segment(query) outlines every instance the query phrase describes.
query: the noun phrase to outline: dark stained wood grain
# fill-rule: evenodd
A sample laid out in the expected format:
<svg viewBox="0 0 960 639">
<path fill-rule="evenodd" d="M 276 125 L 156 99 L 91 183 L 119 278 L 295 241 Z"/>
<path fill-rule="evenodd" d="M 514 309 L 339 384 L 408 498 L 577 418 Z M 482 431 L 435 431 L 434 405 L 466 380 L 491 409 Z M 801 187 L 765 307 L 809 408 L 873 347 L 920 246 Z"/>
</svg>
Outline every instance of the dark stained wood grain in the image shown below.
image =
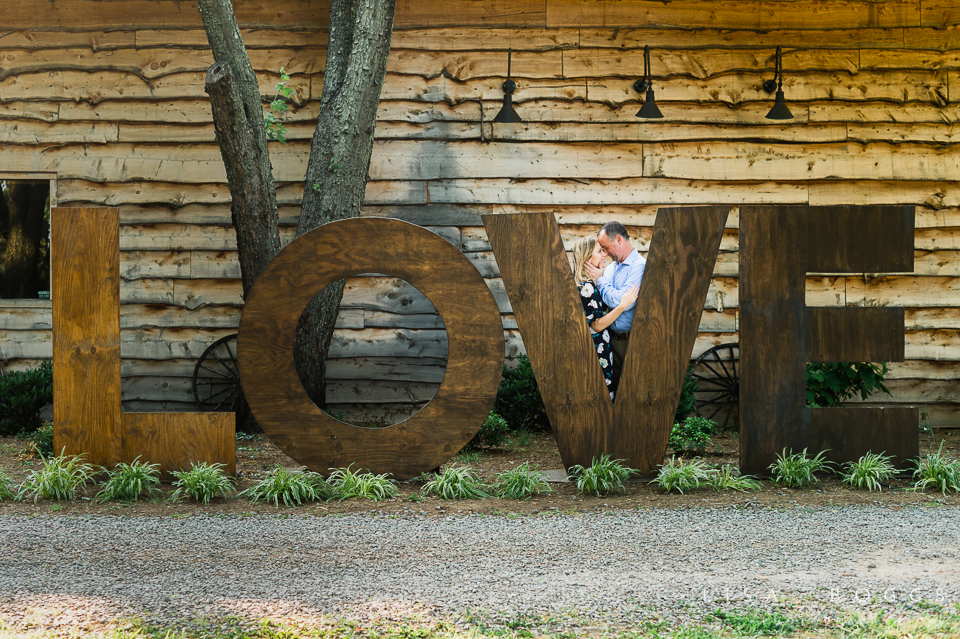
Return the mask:
<svg viewBox="0 0 960 639">
<path fill-rule="evenodd" d="M 808 308 L 804 302 L 806 272 L 859 272 L 910 271 L 913 267 L 913 207 L 860 207 L 744 206 L 740 214 L 740 358 L 741 471 L 748 473 L 763 473 L 783 449 L 798 451 L 806 448 L 814 455 L 829 441 L 833 458 L 845 462 L 859 457 L 863 442 L 870 441 L 874 453 L 883 450 L 904 459 L 915 447 L 903 444 L 918 438 L 916 409 L 880 413 L 881 409 L 846 409 L 835 418 L 829 409 L 805 409 L 805 362 L 810 361 L 902 361 L 904 349 L 902 308 Z M 871 418 L 878 424 L 871 437 L 859 432 L 869 428 Z M 840 430 L 849 422 L 854 429 L 848 436 Z"/>
<path fill-rule="evenodd" d="M 898 469 L 905 470 L 911 466 L 910 461 L 919 457 L 919 416 L 918 407 L 900 407 L 878 408 L 821 408 L 805 409 L 811 413 L 809 451 L 827 451 L 824 456 L 828 460 L 837 464 L 856 460 L 868 452 L 894 456 L 892 461 Z"/>
<path fill-rule="evenodd" d="M 120 409 L 119 243 L 119 210 L 115 208 L 54 208 L 51 212 L 51 259 L 52 277 L 54 396 L 54 449 L 69 455 L 85 454 L 88 463 L 111 466 L 120 456 L 121 426 Z"/>
<path fill-rule="evenodd" d="M 236 473 L 235 445 L 235 417 L 233 413 L 218 412 L 192 413 L 123 413 L 121 419 L 123 429 L 120 461 L 130 463 L 139 456 L 141 461 L 159 464 L 165 478 L 169 478 L 171 472 L 190 468 L 194 462 L 220 463 L 225 465 L 224 471 L 232 475 Z"/>
<path fill-rule="evenodd" d="M 611 405 L 553 213 L 482 216 L 532 364 L 565 466 L 587 465 L 602 454 L 609 454 L 650 475 L 662 461 L 720 243 L 729 207 L 659 208 L 637 306 L 632 335 L 616 402 Z"/>
<path fill-rule="evenodd" d="M 481 275 L 455 246 L 434 233 L 400 220 L 370 217 L 332 222 L 302 236 L 282 250 L 261 274 L 250 294 L 242 316 L 238 344 L 239 367 L 246 397 L 265 433 L 293 459 L 319 473 L 348 465 L 405 479 L 437 467 L 458 452 L 480 428 L 496 397 L 504 354 L 504 340 L 498 307 Z M 307 302 L 328 284 L 351 275 L 374 272 L 402 278 L 420 290 L 437 308 L 448 334 L 449 349 L 445 377 L 435 397 L 424 409 L 405 421 L 384 429 L 361 428 L 340 422 L 322 412 L 305 393 L 295 370 L 292 350 L 296 324 Z"/>
</svg>

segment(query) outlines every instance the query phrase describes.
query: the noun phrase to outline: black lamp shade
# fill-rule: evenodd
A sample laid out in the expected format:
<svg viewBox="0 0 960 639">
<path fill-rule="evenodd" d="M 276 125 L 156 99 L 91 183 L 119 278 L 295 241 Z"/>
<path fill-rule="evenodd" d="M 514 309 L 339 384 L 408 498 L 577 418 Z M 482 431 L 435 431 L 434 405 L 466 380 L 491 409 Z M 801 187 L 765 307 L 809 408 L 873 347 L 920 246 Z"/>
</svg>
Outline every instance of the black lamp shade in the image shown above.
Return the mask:
<svg viewBox="0 0 960 639">
<path fill-rule="evenodd" d="M 523 121 L 512 106 L 512 94 L 506 93 L 503 98 L 503 106 L 493 120 L 493 122 L 500 123 L 518 123 Z"/>
<path fill-rule="evenodd" d="M 793 119 L 794 117 L 788 108 L 785 102 L 784 92 L 782 90 L 778 90 L 775 99 L 775 103 L 769 112 L 766 116 L 766 119 L 777 120 L 784 120 Z"/>
<path fill-rule="evenodd" d="M 663 115 L 657 106 L 655 100 L 654 89 L 647 89 L 645 100 L 643 105 L 636 115 L 636 117 L 652 119 L 662 119 Z"/>
</svg>

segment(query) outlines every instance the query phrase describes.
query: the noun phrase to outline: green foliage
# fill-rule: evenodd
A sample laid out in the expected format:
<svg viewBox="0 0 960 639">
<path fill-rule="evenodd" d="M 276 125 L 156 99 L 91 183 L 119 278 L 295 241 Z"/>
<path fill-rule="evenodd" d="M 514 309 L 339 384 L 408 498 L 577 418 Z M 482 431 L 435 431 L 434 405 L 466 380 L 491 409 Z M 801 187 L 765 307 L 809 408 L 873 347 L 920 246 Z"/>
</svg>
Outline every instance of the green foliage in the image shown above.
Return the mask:
<svg viewBox="0 0 960 639">
<path fill-rule="evenodd" d="M 751 637 L 760 636 L 791 636 L 808 624 L 802 619 L 788 617 L 778 612 L 767 612 L 762 610 L 737 612 L 725 612 L 718 610 L 712 614 L 724 624 L 736 630 L 738 635 Z"/>
<path fill-rule="evenodd" d="M 377 501 L 396 497 L 399 491 L 394 480 L 390 479 L 388 474 L 357 473 L 353 471 L 352 466 L 333 470 L 328 479 L 328 483 L 332 488 L 332 497 L 342 501 L 349 498 L 357 498 L 368 499 Z"/>
<path fill-rule="evenodd" d="M 206 505 L 215 497 L 225 497 L 234 489 L 235 479 L 224 472 L 224 465 L 220 463 L 209 464 L 204 461 L 199 464 L 193 463 L 190 470 L 175 471 L 171 474 L 176 478 L 173 484 L 176 488 L 170 498 L 173 501 L 186 497 Z"/>
<path fill-rule="evenodd" d="M 500 384 L 494 407 L 494 412 L 505 419 L 514 430 L 549 430 L 549 422 L 530 361 L 524 353 L 518 357 L 516 368 L 504 366 Z"/>
<path fill-rule="evenodd" d="M 108 500 L 137 501 L 142 495 L 146 496 L 158 491 L 160 486 L 160 464 L 153 464 L 139 461 L 139 456 L 133 462 L 117 464 L 114 470 L 108 472 L 108 477 L 97 497 L 101 502 Z"/>
<path fill-rule="evenodd" d="M 40 410 L 52 401 L 53 394 L 52 379 L 52 362 L 48 359 L 34 369 L 10 373 L 0 378 L 0 436 L 10 436 L 18 434 L 30 434 L 41 428 Z"/>
<path fill-rule="evenodd" d="M 826 451 L 822 451 L 812 458 L 808 456 L 806 448 L 800 453 L 793 453 L 792 448 L 789 455 L 784 448 L 782 455 L 777 454 L 777 460 L 768 467 L 772 472 L 771 482 L 776 483 L 784 483 L 787 487 L 796 488 L 804 487 L 813 481 L 818 481 L 814 474 L 816 472 L 832 470 L 830 463 L 823 458 Z"/>
<path fill-rule="evenodd" d="M 691 365 L 688 369 L 685 376 L 681 390 L 680 398 L 675 416 L 674 423 L 681 423 L 694 412 L 696 401 L 695 393 L 699 389 L 699 385 L 693 373 L 695 367 Z"/>
<path fill-rule="evenodd" d="M 869 451 L 856 462 L 847 462 L 845 471 L 842 475 L 842 482 L 854 488 L 883 491 L 881 482 L 890 480 L 895 476 L 896 470 L 891 462 L 892 456 L 886 456 L 882 454 L 874 454 Z"/>
<path fill-rule="evenodd" d="M 82 455 L 74 456 L 61 456 L 42 458 L 42 467 L 28 475 L 18 494 L 20 498 L 32 496 L 35 503 L 40 499 L 48 500 L 74 500 L 77 490 L 89 481 L 94 471 L 94 467 L 82 461 Z"/>
<path fill-rule="evenodd" d="M 53 455 L 53 438 L 54 430 L 52 422 L 46 422 L 37 430 L 24 436 L 33 446 L 38 455 L 44 457 Z"/>
<path fill-rule="evenodd" d="M 280 73 L 281 78 L 275 87 L 277 92 L 276 96 L 270 105 L 270 111 L 264 115 L 264 123 L 268 140 L 275 140 L 285 144 L 286 142 L 286 135 L 288 131 L 277 116 L 287 111 L 290 107 L 288 100 L 292 98 L 294 94 L 294 90 L 285 85 L 291 78 L 286 74 L 285 69 L 281 66 Z"/>
<path fill-rule="evenodd" d="M 481 481 L 472 467 L 447 464 L 440 475 L 435 475 L 424 483 L 421 492 L 428 495 L 434 495 L 446 500 L 485 499 L 490 496 L 484 489 Z"/>
<path fill-rule="evenodd" d="M 527 462 L 515 468 L 498 474 L 498 481 L 493 488 L 494 494 L 498 497 L 508 499 L 528 499 L 533 495 L 552 491 L 539 469 L 529 467 L 531 463 Z"/>
<path fill-rule="evenodd" d="M 887 364 L 859 363 L 807 363 L 806 368 L 806 402 L 808 406 L 825 407 L 835 407 L 842 406 L 844 401 L 858 395 L 865 401 L 871 394 L 879 390 L 891 395 L 882 382 L 887 371 Z"/>
<path fill-rule="evenodd" d="M 534 437 L 534 433 L 526 429 L 522 429 L 515 432 L 513 437 L 509 439 L 507 444 L 509 449 L 513 451 L 521 450 L 532 443 Z"/>
<path fill-rule="evenodd" d="M 498 447 L 507 442 L 510 431 L 510 427 L 506 420 L 494 412 L 490 412 L 480 429 L 477 433 L 463 449 L 465 451 L 474 451 L 482 446 L 491 447 Z"/>
<path fill-rule="evenodd" d="M 710 419 L 690 414 L 682 423 L 677 423 L 673 427 L 669 441 L 669 446 L 679 453 L 687 453 L 701 455 L 705 452 L 705 448 L 710 442 L 711 435 L 715 434 L 719 429 L 716 423 Z"/>
<path fill-rule="evenodd" d="M 707 485 L 710 479 L 710 471 L 701 460 L 695 459 L 686 462 L 682 459 L 678 459 L 674 456 L 661 465 L 659 473 L 653 482 L 665 492 L 673 492 L 682 493 Z"/>
<path fill-rule="evenodd" d="M 918 460 L 914 475 L 915 479 L 914 490 L 925 490 L 931 487 L 938 489 L 944 494 L 949 491 L 960 492 L 960 462 L 942 455 L 943 443 L 942 441 L 937 453 L 929 453 Z"/>
<path fill-rule="evenodd" d="M 288 506 L 292 507 L 303 503 L 328 499 L 333 496 L 333 489 L 320 474 L 305 470 L 293 473 L 278 465 L 271 471 L 256 485 L 238 494 L 237 497 L 248 497 L 254 504 L 260 501 L 271 502 L 278 507 L 281 500 Z"/>
<path fill-rule="evenodd" d="M 638 475 L 639 471 L 627 467 L 622 464 L 623 460 L 612 460 L 610 455 L 601 455 L 600 459 L 593 458 L 591 466 L 585 468 L 581 465 L 572 466 L 568 472 L 568 478 L 576 481 L 578 492 L 601 496 L 614 492 L 625 492 L 624 482 L 633 475 Z"/>
<path fill-rule="evenodd" d="M 716 491 L 731 490 L 739 492 L 745 492 L 761 489 L 761 484 L 751 476 L 747 475 L 740 475 L 738 469 L 734 466 L 730 464 L 725 464 L 719 470 L 711 472 L 707 481 L 707 485 Z"/>
<path fill-rule="evenodd" d="M 4 473 L 0 472 L 0 501 L 17 501 L 20 497 L 16 489 L 13 479 Z"/>
</svg>

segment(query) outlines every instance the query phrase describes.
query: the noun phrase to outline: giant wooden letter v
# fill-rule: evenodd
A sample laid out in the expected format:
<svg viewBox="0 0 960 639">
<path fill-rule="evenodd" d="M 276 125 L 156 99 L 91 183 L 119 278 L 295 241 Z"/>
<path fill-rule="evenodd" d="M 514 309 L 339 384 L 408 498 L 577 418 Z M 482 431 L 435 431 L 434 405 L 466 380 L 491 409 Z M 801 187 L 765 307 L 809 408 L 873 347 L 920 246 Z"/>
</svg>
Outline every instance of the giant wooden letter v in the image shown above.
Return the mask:
<svg viewBox="0 0 960 639">
<path fill-rule="evenodd" d="M 615 404 L 611 404 L 554 215 L 549 213 L 482 216 L 492 246 L 566 467 L 591 464 L 593 458 L 606 453 L 649 475 L 662 461 L 717 255 L 729 206 L 659 209 L 631 332 L 631 338 Z"/>
</svg>

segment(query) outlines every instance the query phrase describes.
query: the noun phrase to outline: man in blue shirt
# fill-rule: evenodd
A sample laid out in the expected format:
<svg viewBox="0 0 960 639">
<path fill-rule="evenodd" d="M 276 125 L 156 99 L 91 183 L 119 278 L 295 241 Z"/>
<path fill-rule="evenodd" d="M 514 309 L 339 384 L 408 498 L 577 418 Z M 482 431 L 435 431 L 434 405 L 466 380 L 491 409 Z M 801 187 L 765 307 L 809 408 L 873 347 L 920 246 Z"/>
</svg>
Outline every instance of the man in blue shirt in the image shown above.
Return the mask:
<svg viewBox="0 0 960 639">
<path fill-rule="evenodd" d="M 605 254 L 615 260 L 602 271 L 589 264 L 585 265 L 586 274 L 596 281 L 598 289 L 604 301 L 609 308 L 614 308 L 619 304 L 625 293 L 635 286 L 640 286 L 646 261 L 631 244 L 626 228 L 619 222 L 612 221 L 603 225 L 598 234 L 597 240 Z M 613 358 L 613 389 L 617 388 L 622 372 L 636 305 L 634 304 L 620 315 L 609 328 L 612 340 Z"/>
</svg>

